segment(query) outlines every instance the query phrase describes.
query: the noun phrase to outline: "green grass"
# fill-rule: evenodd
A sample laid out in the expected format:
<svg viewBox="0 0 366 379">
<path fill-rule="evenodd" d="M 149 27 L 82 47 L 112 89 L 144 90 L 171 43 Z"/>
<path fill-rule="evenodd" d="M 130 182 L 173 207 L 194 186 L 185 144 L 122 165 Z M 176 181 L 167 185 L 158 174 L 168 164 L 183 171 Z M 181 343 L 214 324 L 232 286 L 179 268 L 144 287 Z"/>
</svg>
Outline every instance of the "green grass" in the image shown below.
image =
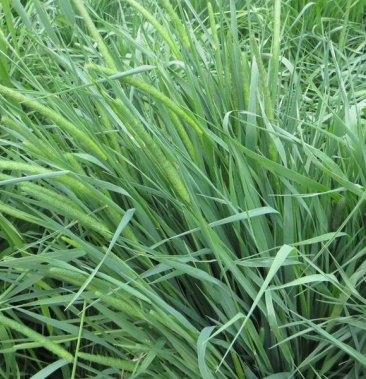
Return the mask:
<svg viewBox="0 0 366 379">
<path fill-rule="evenodd" d="M 365 12 L 362 1 L 211 1 L 120 0 L 112 1 L 53 0 L 1 1 L 0 64 L 0 172 L 0 378 L 124 378 L 211 379 L 366 378 L 365 205 L 366 168 Z"/>
</svg>

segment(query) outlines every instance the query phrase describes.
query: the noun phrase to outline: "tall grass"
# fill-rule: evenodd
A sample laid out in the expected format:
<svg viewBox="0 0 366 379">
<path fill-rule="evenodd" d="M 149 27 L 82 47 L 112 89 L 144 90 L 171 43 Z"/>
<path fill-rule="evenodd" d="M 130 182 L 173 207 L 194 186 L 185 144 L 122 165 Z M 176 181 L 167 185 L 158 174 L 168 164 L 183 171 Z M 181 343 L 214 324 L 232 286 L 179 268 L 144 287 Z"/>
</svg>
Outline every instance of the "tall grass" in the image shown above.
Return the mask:
<svg viewBox="0 0 366 379">
<path fill-rule="evenodd" d="M 1 1 L 0 68 L 1 122 L 0 281 L 0 377 L 9 378 L 220 378 L 362 378 L 366 376 L 365 339 L 365 150 L 365 33 L 362 2 L 336 2 L 333 9 L 325 2 L 247 1 L 176 1 L 154 0 L 86 1 L 80 0 L 8 2 Z"/>
</svg>

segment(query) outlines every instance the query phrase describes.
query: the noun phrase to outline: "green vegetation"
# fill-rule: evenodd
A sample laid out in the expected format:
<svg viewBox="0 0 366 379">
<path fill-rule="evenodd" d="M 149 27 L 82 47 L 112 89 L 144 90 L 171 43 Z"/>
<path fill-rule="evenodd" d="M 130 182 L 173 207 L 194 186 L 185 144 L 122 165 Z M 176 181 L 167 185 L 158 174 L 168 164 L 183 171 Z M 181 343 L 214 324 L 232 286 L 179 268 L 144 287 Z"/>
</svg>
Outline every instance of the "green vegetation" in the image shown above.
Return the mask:
<svg viewBox="0 0 366 379">
<path fill-rule="evenodd" d="M 366 38 L 363 1 L 245 0 L 113 0 L 2 0 L 0 4 L 0 107 L 1 111 L 0 208 L 0 377 L 8 379 L 29 378 L 65 378 L 268 379 L 307 378 L 349 379 L 366 378 L 366 262 L 365 196 L 366 176 Z"/>
</svg>

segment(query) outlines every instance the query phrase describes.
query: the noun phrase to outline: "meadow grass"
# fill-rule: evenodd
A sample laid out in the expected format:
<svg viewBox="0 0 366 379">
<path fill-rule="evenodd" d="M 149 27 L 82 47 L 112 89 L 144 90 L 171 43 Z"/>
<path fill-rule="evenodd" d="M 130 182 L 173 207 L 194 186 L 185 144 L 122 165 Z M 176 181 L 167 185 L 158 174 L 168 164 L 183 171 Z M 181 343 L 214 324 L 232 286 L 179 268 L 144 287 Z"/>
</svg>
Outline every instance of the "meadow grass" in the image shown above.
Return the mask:
<svg viewBox="0 0 366 379">
<path fill-rule="evenodd" d="M 366 36 L 363 1 L 245 1 L 87 0 L 3 1 L 0 6 L 0 107 L 1 111 L 0 208 L 0 378 L 124 378 L 211 379 L 366 378 L 365 224 Z"/>
</svg>

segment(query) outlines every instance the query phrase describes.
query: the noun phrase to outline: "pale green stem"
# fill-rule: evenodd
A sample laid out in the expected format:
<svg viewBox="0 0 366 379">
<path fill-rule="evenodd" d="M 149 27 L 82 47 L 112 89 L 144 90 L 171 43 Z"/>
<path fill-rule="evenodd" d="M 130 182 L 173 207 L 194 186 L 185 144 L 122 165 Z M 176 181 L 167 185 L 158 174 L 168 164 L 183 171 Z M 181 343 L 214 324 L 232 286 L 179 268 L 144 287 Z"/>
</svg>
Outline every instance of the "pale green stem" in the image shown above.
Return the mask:
<svg viewBox="0 0 366 379">
<path fill-rule="evenodd" d="M 258 67 L 260 79 L 260 82 L 263 93 L 265 112 L 270 124 L 274 124 L 274 114 L 271 99 L 270 93 L 267 81 L 268 76 L 266 71 L 262 60 L 260 51 L 256 41 L 254 37 L 252 37 L 251 42 L 253 50 Z M 272 161 L 277 162 L 278 160 L 278 152 L 274 143 L 272 135 L 270 133 L 269 140 L 269 144 L 268 148 L 270 157 Z"/>
<path fill-rule="evenodd" d="M 73 0 L 75 5 L 76 6 L 86 25 L 92 36 L 96 42 L 101 53 L 108 67 L 112 69 L 116 70 L 117 68 L 112 57 L 109 52 L 109 51 L 97 29 L 94 24 L 87 10 L 84 5 L 84 0 Z"/>
<path fill-rule="evenodd" d="M 274 115 L 273 108 L 271 102 L 271 98 L 269 89 L 267 81 L 268 76 L 262 60 L 260 51 L 257 43 L 254 37 L 251 37 L 251 42 L 253 50 L 258 67 L 260 78 L 260 83 L 262 88 L 264 99 L 265 111 L 268 119 L 272 124 L 274 121 Z"/>
<path fill-rule="evenodd" d="M 80 347 L 83 333 L 83 329 L 85 317 L 86 309 L 86 302 L 84 299 L 82 314 L 81 312 L 81 317 L 78 336 L 76 347 L 75 350 L 75 356 L 74 358 L 72 371 L 71 375 L 71 379 L 75 379 L 77 367 L 78 357 L 79 351 L 80 353 Z"/>
<path fill-rule="evenodd" d="M 343 25 L 339 40 L 339 49 L 342 53 L 343 52 L 345 44 L 345 38 L 349 21 L 350 10 L 353 2 L 352 0 L 348 0 L 347 2 L 346 9 L 344 17 Z"/>
<path fill-rule="evenodd" d="M 178 49 L 176 44 L 173 40 L 169 34 L 166 29 L 163 28 L 159 22 L 155 19 L 153 15 L 147 11 L 145 7 L 141 5 L 134 0 L 125 0 L 125 2 L 129 4 L 134 8 L 149 22 L 150 22 L 161 35 L 167 43 L 170 48 L 175 56 L 179 59 L 181 59 L 181 55 Z"/>
<path fill-rule="evenodd" d="M 173 25 L 176 29 L 182 40 L 185 46 L 188 48 L 190 47 L 190 42 L 186 32 L 180 19 L 176 13 L 175 12 L 173 7 L 172 6 L 170 1 L 166 0 L 160 0 L 161 6 L 165 9 L 169 16 L 171 20 Z"/>
<path fill-rule="evenodd" d="M 219 73 L 223 73 L 223 67 L 222 60 L 220 52 L 221 52 L 221 46 L 220 41 L 218 36 L 217 27 L 213 10 L 211 3 L 209 2 L 207 5 L 208 12 L 211 31 L 211 34 L 213 39 L 215 43 L 215 57 L 217 64 L 217 69 Z"/>
<path fill-rule="evenodd" d="M 211 2 L 208 2 L 207 5 L 208 12 L 210 25 L 211 30 L 211 34 L 216 46 L 215 45 L 216 49 L 219 49 L 220 47 L 220 42 L 218 37 L 217 28 L 216 24 L 213 10 Z"/>
<path fill-rule="evenodd" d="M 272 52 L 270 74 L 270 79 L 271 83 L 270 84 L 272 105 L 275 108 L 275 104 L 277 95 L 278 79 L 279 63 L 280 39 L 281 14 L 281 0 L 275 0 L 274 5 L 274 26 L 272 42 Z"/>
</svg>

